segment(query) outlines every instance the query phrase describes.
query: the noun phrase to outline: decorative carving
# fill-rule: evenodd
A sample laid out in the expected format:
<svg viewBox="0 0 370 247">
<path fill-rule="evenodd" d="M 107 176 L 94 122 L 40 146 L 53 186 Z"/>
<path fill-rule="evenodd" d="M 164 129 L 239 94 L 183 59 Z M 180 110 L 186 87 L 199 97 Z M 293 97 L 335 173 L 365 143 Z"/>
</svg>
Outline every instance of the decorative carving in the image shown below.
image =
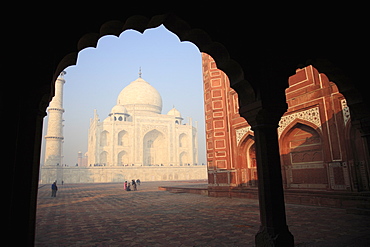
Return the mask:
<svg viewBox="0 0 370 247">
<path fill-rule="evenodd" d="M 348 169 L 347 164 L 346 162 L 333 162 L 328 164 L 329 178 L 330 184 L 332 189 L 335 190 L 342 190 L 349 189 L 350 187 L 350 182 Z"/>
<path fill-rule="evenodd" d="M 169 122 L 169 120 L 168 119 L 164 120 L 156 119 L 138 118 L 136 118 L 136 122 L 141 123 L 145 123 L 143 124 L 149 123 L 164 124 L 168 124 Z"/>
<path fill-rule="evenodd" d="M 347 125 L 348 122 L 350 118 L 350 111 L 348 106 L 347 105 L 346 99 L 342 99 L 341 102 L 343 117 L 345 125 Z"/>
<path fill-rule="evenodd" d="M 312 123 L 321 129 L 321 121 L 319 111 L 319 107 L 316 107 L 302 111 L 293 113 L 282 117 L 279 123 L 278 132 L 279 138 L 281 134 L 290 123 L 297 119 L 301 119 Z"/>
<path fill-rule="evenodd" d="M 168 126 L 164 125 L 151 125 L 147 124 L 149 125 L 142 125 L 142 130 L 143 136 L 148 132 L 152 130 L 156 129 L 166 135 L 168 132 Z"/>
<path fill-rule="evenodd" d="M 236 137 L 237 145 L 239 145 L 239 143 L 243 137 L 247 132 L 251 131 L 251 126 L 248 126 L 243 128 L 237 129 L 236 130 Z"/>
</svg>

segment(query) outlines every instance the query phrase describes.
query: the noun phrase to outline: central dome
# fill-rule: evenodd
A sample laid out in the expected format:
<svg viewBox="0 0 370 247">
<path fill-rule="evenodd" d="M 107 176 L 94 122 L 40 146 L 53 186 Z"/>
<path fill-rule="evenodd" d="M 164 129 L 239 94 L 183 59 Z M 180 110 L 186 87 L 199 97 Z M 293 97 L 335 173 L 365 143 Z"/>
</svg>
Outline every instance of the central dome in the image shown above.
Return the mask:
<svg viewBox="0 0 370 247">
<path fill-rule="evenodd" d="M 121 91 L 117 99 L 117 104 L 122 105 L 126 108 L 129 113 L 137 113 L 141 112 L 161 114 L 162 108 L 162 100 L 161 96 L 157 90 L 147 82 L 140 77 L 136 80 L 132 82 Z"/>
</svg>

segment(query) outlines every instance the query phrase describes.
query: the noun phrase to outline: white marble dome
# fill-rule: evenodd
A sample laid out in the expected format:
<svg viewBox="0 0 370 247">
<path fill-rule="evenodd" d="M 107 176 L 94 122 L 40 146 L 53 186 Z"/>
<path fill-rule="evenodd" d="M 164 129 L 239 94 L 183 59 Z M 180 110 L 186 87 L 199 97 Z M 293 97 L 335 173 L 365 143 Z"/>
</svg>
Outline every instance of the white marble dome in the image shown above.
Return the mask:
<svg viewBox="0 0 370 247">
<path fill-rule="evenodd" d="M 169 115 L 173 116 L 177 118 L 181 118 L 182 120 L 181 113 L 175 108 L 172 109 L 166 114 Z"/>
<path fill-rule="evenodd" d="M 111 111 L 109 115 L 116 114 L 126 114 L 128 113 L 126 108 L 122 105 L 115 105 L 111 110 Z"/>
<path fill-rule="evenodd" d="M 138 79 L 132 82 L 121 91 L 117 99 L 117 105 L 123 105 L 127 110 L 130 114 L 135 113 L 145 112 L 143 113 L 152 113 L 161 114 L 162 108 L 162 100 L 161 96 L 157 90 L 142 78 L 138 78 Z"/>
</svg>

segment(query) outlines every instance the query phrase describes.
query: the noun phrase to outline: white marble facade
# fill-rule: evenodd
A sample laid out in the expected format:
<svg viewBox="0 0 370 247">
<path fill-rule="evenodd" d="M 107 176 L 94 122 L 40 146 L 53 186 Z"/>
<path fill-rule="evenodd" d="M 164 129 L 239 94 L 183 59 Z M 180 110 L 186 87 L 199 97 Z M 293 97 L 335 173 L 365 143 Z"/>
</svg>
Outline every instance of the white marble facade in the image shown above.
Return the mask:
<svg viewBox="0 0 370 247">
<path fill-rule="evenodd" d="M 90 124 L 88 139 L 87 166 L 167 166 L 192 165 L 198 163 L 198 153 L 197 130 L 192 124 L 191 120 L 187 123 L 183 123 L 183 119 L 179 111 L 175 108 L 171 109 L 167 114 L 161 114 L 162 108 L 162 99 L 157 90 L 140 77 L 132 82 L 121 91 L 117 99 L 117 103 L 112 109 L 108 117 L 101 122 L 96 110 Z"/>
<path fill-rule="evenodd" d="M 48 110 L 49 114 L 49 124 L 46 139 L 46 148 L 45 165 L 41 168 L 40 183 L 65 182 L 70 183 L 119 182 L 139 178 L 143 181 L 200 179 L 207 179 L 207 166 L 198 164 L 198 152 L 197 129 L 192 124 L 191 119 L 185 124 L 179 111 L 175 107 L 166 114 L 162 114 L 162 99 L 158 91 L 142 78 L 140 73 L 139 78 L 132 82 L 121 91 L 117 99 L 117 103 L 105 119 L 101 122 L 98 115 L 94 110 L 94 116 L 91 120 L 88 136 L 88 150 L 82 163 L 82 154 L 79 152 L 78 166 L 65 166 L 61 164 L 63 138 L 62 127 L 62 115 L 64 111 L 62 101 L 64 80 L 61 74 L 56 83 L 56 93 Z"/>
<path fill-rule="evenodd" d="M 133 179 L 139 179 L 143 182 L 152 181 L 165 181 L 188 180 L 203 180 L 207 179 L 207 169 L 206 165 L 196 165 L 191 166 L 175 166 L 171 167 L 159 166 L 130 166 L 124 167 L 116 166 L 106 167 L 108 166 L 82 167 L 75 167 L 77 166 L 69 167 L 62 166 L 54 167 L 43 167 L 41 170 L 40 184 L 49 184 L 55 181 L 59 184 L 63 182 L 67 184 L 76 183 L 105 183 L 131 181 Z"/>
</svg>

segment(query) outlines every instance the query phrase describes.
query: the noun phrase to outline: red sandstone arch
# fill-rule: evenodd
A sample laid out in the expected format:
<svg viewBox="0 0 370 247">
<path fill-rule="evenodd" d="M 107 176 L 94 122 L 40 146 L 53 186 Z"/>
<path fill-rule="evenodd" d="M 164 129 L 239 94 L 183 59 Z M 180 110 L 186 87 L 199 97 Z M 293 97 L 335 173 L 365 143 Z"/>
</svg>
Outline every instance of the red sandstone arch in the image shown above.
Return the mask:
<svg viewBox="0 0 370 247">
<path fill-rule="evenodd" d="M 322 137 L 317 130 L 306 124 L 296 122 L 292 127 L 288 129 L 280 139 L 280 150 L 282 169 L 282 173 L 284 178 L 284 183 L 287 188 L 299 188 L 320 189 L 324 189 L 328 188 L 328 178 L 326 165 L 324 163 L 324 152 L 322 147 L 323 143 Z"/>
<path fill-rule="evenodd" d="M 237 166 L 235 167 L 237 171 L 238 177 L 237 184 L 248 187 L 252 186 L 253 187 L 257 186 L 257 168 L 256 164 L 254 142 L 255 144 L 253 132 L 249 130 L 243 137 L 240 141 L 238 148 Z"/>
<path fill-rule="evenodd" d="M 281 146 L 283 145 L 282 141 L 283 143 L 284 136 L 285 136 L 298 124 L 300 124 L 308 126 L 315 130 L 320 136 L 322 139 L 322 130 L 316 125 L 308 121 L 301 119 L 298 118 L 294 120 L 287 126 L 286 127 L 280 135 L 279 141 L 279 145 Z"/>
<path fill-rule="evenodd" d="M 247 168 L 248 166 L 248 162 L 247 157 L 246 155 L 249 149 L 254 143 L 254 137 L 253 132 L 249 131 L 250 132 L 246 133 L 240 141 L 238 147 L 238 159 L 237 168 Z"/>
</svg>

